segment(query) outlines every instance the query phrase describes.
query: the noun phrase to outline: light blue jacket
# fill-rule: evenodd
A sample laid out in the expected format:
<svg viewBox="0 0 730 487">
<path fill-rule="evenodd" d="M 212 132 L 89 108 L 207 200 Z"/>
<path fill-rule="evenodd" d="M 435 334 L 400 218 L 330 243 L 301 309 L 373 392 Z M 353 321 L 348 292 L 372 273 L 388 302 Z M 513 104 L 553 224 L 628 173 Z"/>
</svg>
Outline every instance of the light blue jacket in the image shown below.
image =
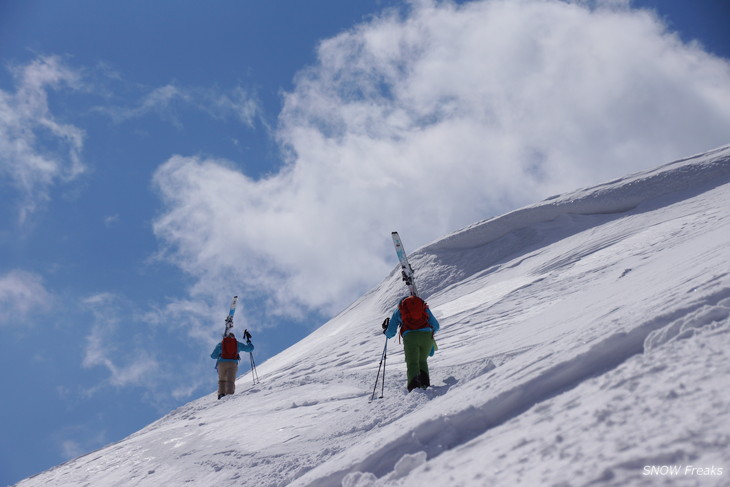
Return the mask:
<svg viewBox="0 0 730 487">
<path fill-rule="evenodd" d="M 385 332 L 386 337 L 389 339 L 395 336 L 399 327 L 402 323 L 401 315 L 398 306 L 393 313 L 389 322 L 389 324 Z M 403 336 L 411 332 L 432 332 L 434 333 L 439 331 L 440 327 L 439 323 L 427 306 L 428 320 L 430 327 L 416 330 L 408 330 L 403 333 Z"/>
<path fill-rule="evenodd" d="M 229 359 L 221 358 L 222 348 L 222 342 L 219 342 L 212 353 L 211 358 L 217 360 L 216 365 L 220 362 L 238 362 L 239 359 Z M 242 352 L 250 352 L 254 350 L 254 346 L 251 342 L 243 343 L 237 340 L 238 347 L 237 348 L 239 353 Z"/>
</svg>

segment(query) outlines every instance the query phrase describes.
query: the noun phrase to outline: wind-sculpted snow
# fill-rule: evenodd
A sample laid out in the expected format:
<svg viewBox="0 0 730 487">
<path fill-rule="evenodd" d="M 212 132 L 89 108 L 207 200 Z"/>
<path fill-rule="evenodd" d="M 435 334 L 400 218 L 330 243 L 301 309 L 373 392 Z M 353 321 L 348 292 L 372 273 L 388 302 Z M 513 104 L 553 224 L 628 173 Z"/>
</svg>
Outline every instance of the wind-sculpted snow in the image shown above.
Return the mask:
<svg viewBox="0 0 730 487">
<path fill-rule="evenodd" d="M 260 384 L 254 386 L 246 372 L 238 380 L 238 394 L 218 401 L 213 393 L 182 407 L 122 441 L 21 482 L 19 486 L 91 485 L 95 486 L 224 485 L 267 486 L 537 486 L 728 485 L 730 461 L 730 147 L 559 197 L 472 226 L 415 251 L 411 257 L 420 288 L 441 323 L 438 352 L 430 361 L 433 388 L 406 393 L 402 347 L 395 338 L 388 343 L 384 398 L 370 401 L 384 340 L 379 325 L 406 290 L 396 268 L 382 283 L 302 341 L 259 366 Z"/>
</svg>

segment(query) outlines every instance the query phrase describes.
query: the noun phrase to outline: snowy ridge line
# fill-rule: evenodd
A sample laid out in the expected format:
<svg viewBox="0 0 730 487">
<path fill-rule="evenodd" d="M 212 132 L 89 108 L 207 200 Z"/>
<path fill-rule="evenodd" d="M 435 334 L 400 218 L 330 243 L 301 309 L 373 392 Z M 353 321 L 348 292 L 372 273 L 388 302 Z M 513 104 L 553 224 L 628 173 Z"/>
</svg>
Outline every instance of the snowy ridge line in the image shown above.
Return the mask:
<svg viewBox="0 0 730 487">
<path fill-rule="evenodd" d="M 540 202 L 491 219 L 470 225 L 437 241 L 417 249 L 413 253 L 463 250 L 487 244 L 511 232 L 540 223 L 551 221 L 563 215 L 577 214 L 582 215 L 593 215 L 623 213 L 632 210 L 641 204 L 674 193 L 688 191 L 681 199 L 690 197 L 726 183 L 730 181 L 730 145 L 698 155 L 672 162 L 651 170 L 641 172 L 592 187 L 548 198 Z"/>
<path fill-rule="evenodd" d="M 704 154 L 664 165 L 657 169 L 640 173 L 587 189 L 583 189 L 547 200 L 498 217 L 471 225 L 438 241 L 419 248 L 410 255 L 414 267 L 421 270 L 419 277 L 422 293 L 427 296 L 443 292 L 453 285 L 458 285 L 468 276 L 460 263 L 467 251 L 472 257 L 470 268 L 480 268 L 482 272 L 497 272 L 501 270 L 500 264 L 519 255 L 569 237 L 597 224 L 591 217 L 619 218 L 632 211 L 636 214 L 653 210 L 667 203 L 668 198 L 675 203 L 698 195 L 730 182 L 730 145 Z M 394 281 L 399 269 L 395 267 L 390 276 Z M 432 272 L 423 273 L 423 269 L 432 269 Z"/>
<path fill-rule="evenodd" d="M 723 288 L 697 302 L 651 319 L 627 332 L 620 332 L 607 337 L 571 359 L 551 367 L 543 373 L 501 393 L 479 406 L 470 406 L 453 414 L 443 415 L 423 422 L 417 427 L 389 441 L 383 441 L 375 451 L 354 456 L 365 459 L 346 468 L 317 477 L 318 467 L 298 478 L 292 485 L 311 487 L 340 487 L 347 474 L 370 473 L 381 479 L 395 471 L 398 463 L 415 455 L 425 455 L 425 460 L 431 461 L 440 454 L 458 447 L 519 416 L 541 403 L 576 387 L 585 381 L 602 375 L 616 368 L 634 356 L 656 348 L 658 344 L 651 341 L 655 335 L 667 329 L 675 329 L 677 324 L 691 322 L 693 331 L 727 319 L 730 314 L 730 288 Z M 683 337 L 678 333 L 673 333 L 672 337 Z M 493 368 L 487 368 L 484 373 L 490 373 Z"/>
</svg>

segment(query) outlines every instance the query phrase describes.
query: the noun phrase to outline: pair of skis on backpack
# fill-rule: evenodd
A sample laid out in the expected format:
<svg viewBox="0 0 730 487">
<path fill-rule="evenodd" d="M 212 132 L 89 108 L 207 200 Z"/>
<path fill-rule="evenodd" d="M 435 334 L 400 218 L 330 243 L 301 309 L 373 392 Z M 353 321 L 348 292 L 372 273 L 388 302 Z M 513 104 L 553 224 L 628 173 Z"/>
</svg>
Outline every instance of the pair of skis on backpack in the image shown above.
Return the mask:
<svg viewBox="0 0 730 487">
<path fill-rule="evenodd" d="M 410 290 L 410 296 L 402 300 L 399 304 L 399 308 L 401 316 L 401 334 L 406 331 L 422 328 L 428 326 L 427 306 L 424 300 L 418 295 L 413 268 L 408 261 L 407 256 L 398 232 L 392 232 L 392 238 L 401 267 L 401 271 L 402 279 Z M 388 318 L 382 325 L 384 334 L 389 324 Z"/>
<path fill-rule="evenodd" d="M 401 332 L 420 329 L 429 326 L 426 303 L 418 295 L 413 269 L 409 262 L 398 232 L 392 232 L 392 238 L 401 267 L 401 276 L 410 291 L 410 295 L 399 302 L 399 309 L 401 317 Z M 383 398 L 385 379 L 385 367 L 387 359 L 387 351 L 388 339 L 386 334 L 386 339 L 370 401 L 374 400 L 382 368 L 382 384 L 379 398 Z M 387 316 L 382 324 L 383 333 L 385 335 L 391 320 Z M 417 383 L 419 387 L 431 385 L 426 374 L 426 379 Z M 434 339 L 430 356 L 438 348 Z M 409 383 L 408 388 L 409 393 L 413 388 Z"/>
</svg>

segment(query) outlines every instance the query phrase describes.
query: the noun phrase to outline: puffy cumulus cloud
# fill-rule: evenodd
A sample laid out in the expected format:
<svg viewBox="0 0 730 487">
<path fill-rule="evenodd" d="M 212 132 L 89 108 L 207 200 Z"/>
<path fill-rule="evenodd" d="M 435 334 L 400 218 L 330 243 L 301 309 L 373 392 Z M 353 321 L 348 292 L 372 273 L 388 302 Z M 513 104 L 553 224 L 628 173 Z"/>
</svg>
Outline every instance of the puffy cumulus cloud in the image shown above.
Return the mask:
<svg viewBox="0 0 730 487">
<path fill-rule="evenodd" d="M 45 288 L 42 278 L 36 274 L 22 270 L 12 270 L 0 276 L 0 325 L 27 326 L 27 320 L 41 311 L 47 310 L 54 299 L 52 294 Z"/>
<path fill-rule="evenodd" d="M 22 222 L 36 209 L 39 203 L 48 200 L 49 191 L 53 184 L 74 179 L 86 169 L 80 158 L 85 133 L 78 127 L 58 121 L 51 112 L 48 102 L 48 91 L 61 88 L 80 89 L 80 75 L 65 65 L 58 57 L 41 57 L 26 65 L 12 68 L 16 86 L 15 92 L 0 91 L 0 180 L 5 180 L 21 194 L 19 217 Z"/>
<path fill-rule="evenodd" d="M 286 94 L 277 134 L 287 159 L 281 171 L 259 181 L 247 177 L 228 161 L 174 157 L 161 166 L 154 177 L 166 207 L 154 225 L 168 257 L 198 280 L 194 293 L 213 293 L 221 283 L 236 285 L 272 310 L 291 309 L 290 299 L 297 299 L 301 309 L 329 312 L 339 309 L 395 267 L 388 232 L 399 229 L 409 250 L 460 227 L 546 197 L 726 144 L 730 129 L 730 66 L 726 60 L 713 57 L 694 44 L 683 44 L 652 12 L 628 9 L 626 2 L 566 2 L 554 0 L 492 0 L 456 5 L 448 2 L 414 1 L 406 13 L 391 11 L 320 43 L 318 63 L 299 72 L 293 91 Z"/>
<path fill-rule="evenodd" d="M 214 294 L 226 292 L 237 285 L 248 299 L 255 296 L 274 313 L 297 313 L 298 305 L 311 308 L 326 307 L 339 300 L 343 293 L 353 295 L 372 281 L 371 269 L 385 270 L 382 257 L 361 249 L 379 245 L 381 233 L 377 228 L 369 230 L 360 225 L 373 225 L 373 220 L 361 220 L 355 212 L 344 226 L 340 212 L 347 209 L 330 204 L 333 192 L 339 195 L 348 188 L 323 188 L 301 180 L 296 168 L 288 169 L 266 180 L 252 181 L 224 161 L 203 160 L 196 158 L 173 157 L 158 170 L 154 178 L 168 209 L 155 223 L 155 234 L 169 245 L 168 255 L 186 271 L 200 278 L 192 293 Z M 293 303 L 280 309 L 275 305 L 289 301 Z"/>
</svg>

